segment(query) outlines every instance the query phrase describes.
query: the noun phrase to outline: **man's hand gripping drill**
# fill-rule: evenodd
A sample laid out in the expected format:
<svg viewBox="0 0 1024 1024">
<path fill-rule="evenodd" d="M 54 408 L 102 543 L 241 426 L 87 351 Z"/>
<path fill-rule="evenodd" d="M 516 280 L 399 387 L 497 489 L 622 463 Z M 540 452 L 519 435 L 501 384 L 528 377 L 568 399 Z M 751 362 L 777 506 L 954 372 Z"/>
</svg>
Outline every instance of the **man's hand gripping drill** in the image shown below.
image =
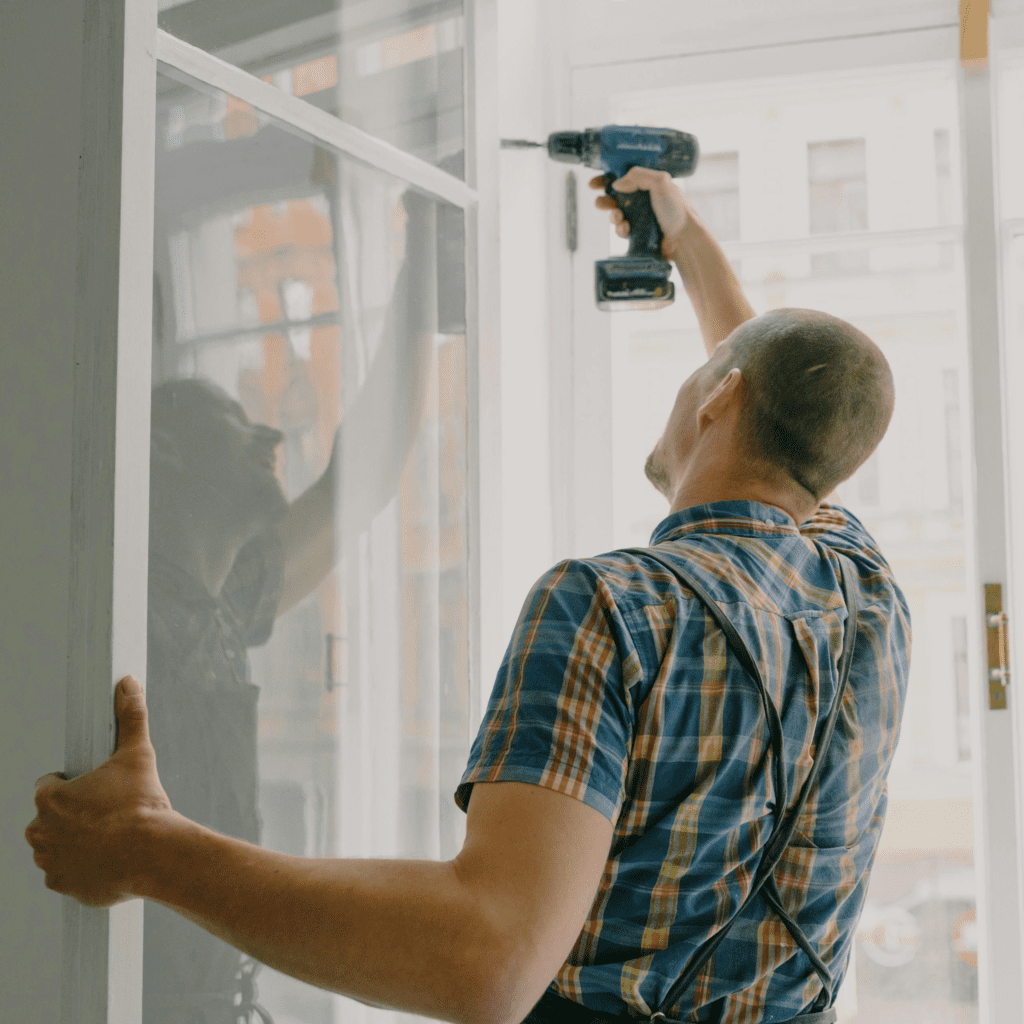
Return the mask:
<svg viewBox="0 0 1024 1024">
<path fill-rule="evenodd" d="M 614 199 L 604 192 L 608 183 L 615 191 L 625 194 L 631 194 L 639 190 L 647 190 L 650 194 L 651 204 L 663 234 L 662 253 L 666 261 L 679 262 L 679 245 L 686 228 L 696 216 L 691 206 L 674 180 L 667 172 L 637 166 L 632 168 L 620 178 L 609 183 L 607 175 L 599 175 L 589 181 L 590 188 L 602 191 L 595 201 L 597 208 L 610 211 L 610 219 L 620 237 L 629 238 L 630 227 L 623 212 Z"/>
</svg>

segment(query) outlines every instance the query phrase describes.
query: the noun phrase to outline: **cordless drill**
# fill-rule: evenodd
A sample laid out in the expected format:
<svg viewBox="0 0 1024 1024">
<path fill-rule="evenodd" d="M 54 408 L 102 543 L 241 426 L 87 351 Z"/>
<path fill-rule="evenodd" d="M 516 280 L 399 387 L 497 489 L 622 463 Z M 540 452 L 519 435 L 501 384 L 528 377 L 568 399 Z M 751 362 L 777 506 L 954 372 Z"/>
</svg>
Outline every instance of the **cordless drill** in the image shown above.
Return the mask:
<svg viewBox="0 0 1024 1024">
<path fill-rule="evenodd" d="M 595 267 L 596 306 L 603 310 L 626 309 L 659 309 L 674 301 L 674 284 L 669 280 L 671 265 L 662 257 L 663 234 L 653 211 L 649 192 L 643 189 L 630 194 L 617 193 L 610 185 L 635 165 L 668 172 L 673 177 L 689 176 L 696 170 L 699 152 L 696 137 L 681 131 L 662 128 L 611 125 L 582 131 L 561 131 L 550 134 L 547 145 L 549 156 L 556 161 L 582 164 L 605 172 L 606 193 L 614 199 L 630 226 L 630 243 L 627 255 L 598 261 Z"/>
</svg>

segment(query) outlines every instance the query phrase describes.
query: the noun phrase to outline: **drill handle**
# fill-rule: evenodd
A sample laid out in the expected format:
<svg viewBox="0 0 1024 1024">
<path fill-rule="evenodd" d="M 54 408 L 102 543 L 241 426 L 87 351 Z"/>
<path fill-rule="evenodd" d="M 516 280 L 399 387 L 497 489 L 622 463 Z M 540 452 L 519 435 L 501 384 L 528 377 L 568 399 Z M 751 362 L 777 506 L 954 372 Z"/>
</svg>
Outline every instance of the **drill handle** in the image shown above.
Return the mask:
<svg viewBox="0 0 1024 1024">
<path fill-rule="evenodd" d="M 660 260 L 664 259 L 662 252 L 663 233 L 653 210 L 649 190 L 638 190 L 632 193 L 619 193 L 611 187 L 612 176 L 609 174 L 605 192 L 614 199 L 630 227 L 630 241 L 628 255 L 652 257 Z"/>
</svg>

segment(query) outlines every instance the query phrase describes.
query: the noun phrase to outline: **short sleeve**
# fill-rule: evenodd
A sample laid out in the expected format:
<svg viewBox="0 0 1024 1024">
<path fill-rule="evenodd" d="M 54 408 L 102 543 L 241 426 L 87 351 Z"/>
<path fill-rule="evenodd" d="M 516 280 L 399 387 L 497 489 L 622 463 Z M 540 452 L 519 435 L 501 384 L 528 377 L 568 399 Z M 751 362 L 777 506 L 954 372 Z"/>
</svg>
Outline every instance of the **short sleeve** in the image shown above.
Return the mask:
<svg viewBox="0 0 1024 1024">
<path fill-rule="evenodd" d="M 264 532 L 244 546 L 237 557 L 221 592 L 221 597 L 235 618 L 241 639 L 247 647 L 258 646 L 266 642 L 271 634 L 282 592 L 284 575 L 284 552 L 282 542 L 276 528 Z"/>
<path fill-rule="evenodd" d="M 455 798 L 459 808 L 467 809 L 473 785 L 478 782 L 517 781 L 552 789 L 588 804 L 614 822 L 622 805 L 632 730 L 632 713 L 621 667 L 631 648 L 631 640 L 610 591 L 593 565 L 579 560 L 562 563 L 541 577 L 527 598 L 501 667 L 480 729 Z"/>
</svg>

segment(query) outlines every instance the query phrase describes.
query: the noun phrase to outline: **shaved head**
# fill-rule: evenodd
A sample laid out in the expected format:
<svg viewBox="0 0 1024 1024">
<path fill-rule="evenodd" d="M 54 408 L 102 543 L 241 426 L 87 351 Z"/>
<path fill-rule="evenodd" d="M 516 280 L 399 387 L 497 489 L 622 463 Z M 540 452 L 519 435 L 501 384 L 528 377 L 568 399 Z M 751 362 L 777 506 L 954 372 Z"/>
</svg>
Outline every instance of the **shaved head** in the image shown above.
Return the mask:
<svg viewBox="0 0 1024 1024">
<path fill-rule="evenodd" d="M 712 355 L 707 368 L 720 381 L 733 367 L 741 370 L 744 392 L 741 435 L 747 457 L 755 464 L 782 470 L 819 501 L 839 483 L 849 478 L 874 450 L 886 432 L 893 411 L 894 389 L 891 371 L 882 351 L 862 332 L 847 322 L 815 310 L 789 308 L 774 310 L 745 322 Z"/>
</svg>

